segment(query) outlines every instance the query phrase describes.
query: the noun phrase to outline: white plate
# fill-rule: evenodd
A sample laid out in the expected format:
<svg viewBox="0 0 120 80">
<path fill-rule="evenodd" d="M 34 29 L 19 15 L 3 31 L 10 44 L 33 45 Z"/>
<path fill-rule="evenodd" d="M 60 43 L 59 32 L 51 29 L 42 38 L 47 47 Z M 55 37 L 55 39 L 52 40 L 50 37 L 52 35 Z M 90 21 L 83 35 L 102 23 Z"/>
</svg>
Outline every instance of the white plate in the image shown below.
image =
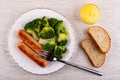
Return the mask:
<svg viewBox="0 0 120 80">
<path fill-rule="evenodd" d="M 64 60 L 68 61 L 72 56 L 74 49 L 74 43 L 75 39 L 74 38 L 73 31 L 69 22 L 62 16 L 54 11 L 46 9 L 36 9 L 31 11 L 30 11 L 22 15 L 15 23 L 12 27 L 12 28 L 9 35 L 8 40 L 9 49 L 10 53 L 17 64 L 25 70 L 31 72 L 31 73 L 40 74 L 48 74 L 56 71 L 62 68 L 65 64 L 55 61 L 53 62 L 49 62 L 48 66 L 46 68 L 42 68 L 39 66 L 25 55 L 17 48 L 17 47 L 18 42 L 22 41 L 16 36 L 16 34 L 20 29 L 23 29 L 24 25 L 28 22 L 34 20 L 32 19 L 41 18 L 44 16 L 46 16 L 50 18 L 56 18 L 64 21 L 67 28 L 69 32 L 69 42 L 67 46 L 67 50 L 68 49 L 63 58 L 63 60 Z"/>
</svg>

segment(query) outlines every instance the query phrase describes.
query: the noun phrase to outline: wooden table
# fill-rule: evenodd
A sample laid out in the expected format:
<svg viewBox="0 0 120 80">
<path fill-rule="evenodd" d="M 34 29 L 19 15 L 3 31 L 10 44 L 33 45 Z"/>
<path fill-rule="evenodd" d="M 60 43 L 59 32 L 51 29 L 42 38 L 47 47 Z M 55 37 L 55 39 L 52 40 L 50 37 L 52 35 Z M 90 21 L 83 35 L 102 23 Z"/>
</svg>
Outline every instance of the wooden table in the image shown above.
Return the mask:
<svg viewBox="0 0 120 80">
<path fill-rule="evenodd" d="M 120 30 L 120 0 L 0 0 L 0 47 L 0 80 L 118 80 L 120 77 Z M 53 73 L 48 75 L 38 75 L 32 74 L 24 70 L 18 66 L 12 58 L 13 57 L 9 54 L 8 43 L 8 37 L 11 27 L 18 18 L 24 13 L 28 11 L 37 8 L 47 8 L 52 9 L 56 11 L 66 17 L 66 19 L 71 23 L 73 30 L 74 28 L 74 33 L 76 40 L 76 44 L 74 54 L 71 60 L 70 61 L 75 63 L 78 64 L 86 66 L 100 71 L 104 72 L 104 75 L 102 77 L 74 68 L 67 65 L 66 65 L 61 69 L 56 72 Z M 97 25 L 101 26 L 107 30 L 111 37 L 112 41 L 112 45 L 110 50 L 107 54 L 106 60 L 104 64 L 101 68 L 96 68 L 92 67 L 85 54 L 79 45 L 79 44 L 83 39 L 87 38 L 87 36 L 85 32 L 91 25 L 87 25 L 82 22 L 79 18 L 79 11 L 81 7 L 82 6 L 87 3 L 89 3 L 92 2 L 96 4 L 100 7 L 101 11 L 101 17 L 99 21 L 95 24 L 93 25 Z"/>
</svg>

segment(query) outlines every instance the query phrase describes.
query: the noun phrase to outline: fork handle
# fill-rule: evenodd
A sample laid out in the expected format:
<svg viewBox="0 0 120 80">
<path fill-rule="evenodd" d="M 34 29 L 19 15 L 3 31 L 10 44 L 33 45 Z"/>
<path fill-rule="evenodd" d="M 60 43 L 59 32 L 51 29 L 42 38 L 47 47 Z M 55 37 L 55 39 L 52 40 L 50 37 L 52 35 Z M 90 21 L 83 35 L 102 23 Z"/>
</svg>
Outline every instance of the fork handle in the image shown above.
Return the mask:
<svg viewBox="0 0 120 80">
<path fill-rule="evenodd" d="M 81 69 L 88 72 L 101 76 L 103 76 L 103 73 L 99 71 L 93 69 L 83 66 L 79 65 L 69 62 L 62 60 L 56 60 L 58 61 L 66 64 L 77 68 L 80 69 Z"/>
</svg>

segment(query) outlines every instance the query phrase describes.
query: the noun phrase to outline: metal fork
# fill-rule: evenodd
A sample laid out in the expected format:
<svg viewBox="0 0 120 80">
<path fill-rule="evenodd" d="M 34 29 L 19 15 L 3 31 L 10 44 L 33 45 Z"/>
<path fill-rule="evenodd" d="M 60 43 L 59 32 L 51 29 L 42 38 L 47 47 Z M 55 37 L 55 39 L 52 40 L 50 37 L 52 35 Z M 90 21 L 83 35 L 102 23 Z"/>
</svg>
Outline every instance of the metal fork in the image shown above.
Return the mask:
<svg viewBox="0 0 120 80">
<path fill-rule="evenodd" d="M 80 65 L 72 63 L 67 61 L 61 60 L 55 58 L 53 53 L 49 53 L 45 51 L 39 51 L 39 53 L 36 53 L 36 56 L 40 57 L 49 61 L 58 61 L 66 64 L 77 68 L 80 69 L 81 69 L 88 72 L 101 76 L 103 76 L 103 73 L 99 71 L 93 69 Z"/>
</svg>

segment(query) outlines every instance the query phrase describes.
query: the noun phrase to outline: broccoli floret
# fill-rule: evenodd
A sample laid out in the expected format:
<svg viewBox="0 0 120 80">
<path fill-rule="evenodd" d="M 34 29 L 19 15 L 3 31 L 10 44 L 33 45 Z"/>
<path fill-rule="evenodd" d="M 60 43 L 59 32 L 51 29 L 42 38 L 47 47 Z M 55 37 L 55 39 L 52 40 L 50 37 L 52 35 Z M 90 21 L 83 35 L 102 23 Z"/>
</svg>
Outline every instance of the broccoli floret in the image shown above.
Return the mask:
<svg viewBox="0 0 120 80">
<path fill-rule="evenodd" d="M 38 33 L 41 31 L 41 19 L 35 19 L 34 21 L 33 19 L 34 26 L 33 24 L 34 30 L 35 31 Z"/>
<path fill-rule="evenodd" d="M 61 48 L 64 54 L 67 50 L 67 48 L 65 46 L 61 46 Z"/>
<path fill-rule="evenodd" d="M 49 26 L 48 18 L 45 16 L 42 18 L 42 25 L 45 26 Z"/>
<path fill-rule="evenodd" d="M 54 54 L 58 55 L 63 54 L 63 52 L 61 48 L 61 46 L 55 46 L 54 53 Z"/>
<path fill-rule="evenodd" d="M 59 20 L 55 26 L 55 31 L 58 36 L 60 33 L 66 33 L 64 34 L 68 35 L 68 32 L 65 27 L 64 23 L 65 22 L 61 20 L 60 22 Z"/>
<path fill-rule="evenodd" d="M 58 41 L 58 37 L 56 35 L 55 37 L 55 41 L 57 44 Z"/>
<path fill-rule="evenodd" d="M 32 21 L 36 24 L 42 25 L 41 24 L 41 19 L 40 20 L 39 18 Z"/>
<path fill-rule="evenodd" d="M 56 59 L 61 59 L 63 54 L 65 53 L 67 49 L 63 46 L 55 46 L 54 53 L 54 57 L 58 58 Z"/>
<path fill-rule="evenodd" d="M 38 34 L 41 30 L 40 27 L 40 25 L 36 24 L 32 27 L 34 27 L 34 32 L 35 30 Z"/>
<path fill-rule="evenodd" d="M 44 45 L 47 43 L 52 42 L 56 43 L 55 40 L 54 36 L 53 38 L 49 39 L 44 39 L 40 38 L 39 40 L 39 44 Z"/>
<path fill-rule="evenodd" d="M 24 28 L 26 32 L 30 34 L 31 36 L 32 34 L 32 37 L 36 40 L 40 39 L 39 38 L 39 36 L 41 29 L 41 20 L 40 19 L 36 19 L 31 22 L 28 22 L 25 26 Z"/>
<path fill-rule="evenodd" d="M 25 30 L 28 34 L 32 35 L 32 37 L 36 40 L 38 40 L 38 37 L 35 31 L 34 30 L 33 24 L 35 23 L 32 22 L 30 22 L 26 24 L 24 28 Z"/>
<path fill-rule="evenodd" d="M 46 51 L 50 52 L 48 53 L 52 52 L 55 46 L 56 45 L 54 41 L 52 41 L 47 43 L 43 46 L 43 50 Z"/>
<path fill-rule="evenodd" d="M 51 27 L 44 27 L 40 33 L 40 37 L 44 39 L 49 39 L 54 37 L 55 36 L 54 29 Z"/>
<path fill-rule="evenodd" d="M 32 29 L 27 29 L 26 32 L 30 34 L 31 36 L 32 34 L 32 37 L 36 40 L 38 40 L 39 39 L 35 31 L 31 30 Z"/>
<path fill-rule="evenodd" d="M 63 46 L 65 46 L 67 43 L 68 42 L 67 37 L 64 33 L 60 33 L 58 37 L 58 45 Z"/>
<path fill-rule="evenodd" d="M 55 18 L 49 18 L 48 21 L 49 21 L 49 25 L 52 27 L 53 27 L 57 24 L 58 20 Z"/>
<path fill-rule="evenodd" d="M 58 59 L 58 60 L 62 59 L 63 55 L 62 57 L 62 54 L 58 55 L 54 54 L 54 57 Z"/>
</svg>

